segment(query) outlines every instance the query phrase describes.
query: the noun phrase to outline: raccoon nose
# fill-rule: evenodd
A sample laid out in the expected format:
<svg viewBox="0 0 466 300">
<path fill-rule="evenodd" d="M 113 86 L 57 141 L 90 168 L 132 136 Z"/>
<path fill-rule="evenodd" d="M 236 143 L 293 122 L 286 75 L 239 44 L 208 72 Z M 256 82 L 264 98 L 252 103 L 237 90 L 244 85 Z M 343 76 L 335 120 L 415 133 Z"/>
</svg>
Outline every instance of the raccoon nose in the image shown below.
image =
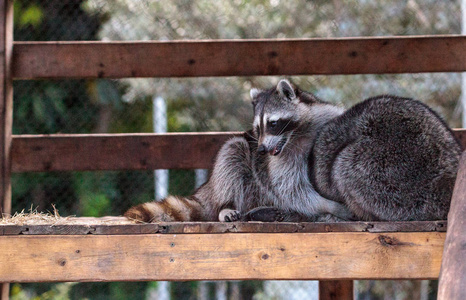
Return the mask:
<svg viewBox="0 0 466 300">
<path fill-rule="evenodd" d="M 259 154 L 264 155 L 267 153 L 266 147 L 262 144 L 260 145 L 259 146 L 257 150 Z"/>
</svg>

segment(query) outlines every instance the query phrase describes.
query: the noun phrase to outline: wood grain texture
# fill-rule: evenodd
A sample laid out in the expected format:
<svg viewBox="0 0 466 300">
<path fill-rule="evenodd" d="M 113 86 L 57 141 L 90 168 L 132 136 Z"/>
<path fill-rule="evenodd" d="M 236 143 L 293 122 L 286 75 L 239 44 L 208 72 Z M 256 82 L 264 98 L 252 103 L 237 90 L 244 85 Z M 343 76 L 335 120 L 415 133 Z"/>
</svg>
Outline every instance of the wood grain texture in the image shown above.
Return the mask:
<svg viewBox="0 0 466 300">
<path fill-rule="evenodd" d="M 111 134 L 75 135 L 25 135 L 13 137 L 12 156 L 12 172 L 38 171 L 74 171 L 97 170 L 141 170 L 164 169 L 185 169 L 210 168 L 213 164 L 216 153 L 225 141 L 240 133 L 172 133 L 168 134 Z"/>
<path fill-rule="evenodd" d="M 448 225 L 440 276 L 438 298 L 442 300 L 458 300 L 466 299 L 466 217 L 466 152 L 463 152 L 452 198 L 451 206 L 448 217 L 449 224 Z"/>
<path fill-rule="evenodd" d="M 0 27 L 0 119 L 0 214 L 4 213 L 7 214 L 11 213 L 11 155 L 13 116 L 13 93 L 12 70 L 13 46 L 13 0 L 0 0 L 0 18 L 1 22 Z M 5 300 L 9 299 L 9 284 L 5 282 L 0 284 L 0 300 Z"/>
<path fill-rule="evenodd" d="M 452 35 L 450 36 L 424 36 L 312 39 L 260 40 L 236 40 L 121 42 L 15 42 L 14 47 L 14 78 L 19 79 L 64 78 L 113 78 L 136 77 L 190 77 L 213 76 L 291 75 L 340 74 L 418 73 L 423 72 L 460 72 L 466 70 L 466 36 Z"/>
<path fill-rule="evenodd" d="M 85 218 L 69 218 L 56 224 L 26 225 L 0 225 L 0 235 L 84 235 L 91 234 L 95 235 L 152 234 L 158 233 L 167 234 L 202 234 L 225 233 L 314 233 L 337 232 L 369 232 L 373 233 L 396 232 L 446 232 L 446 221 L 422 221 L 400 222 L 349 222 L 327 223 L 288 223 L 284 222 L 274 223 L 250 222 L 164 222 L 148 224 L 136 224 L 123 217 Z"/>
<path fill-rule="evenodd" d="M 221 133 L 205 132 L 203 133 L 135 134 L 93 134 L 83 135 L 79 134 L 57 135 L 19 135 L 13 136 L 12 153 L 12 172 L 78 171 L 105 170 L 134 170 L 211 168 L 216 154 L 224 142 L 230 138 L 242 134 L 238 132 L 227 132 Z M 455 130 L 455 134 L 465 148 L 466 146 L 466 130 Z"/>
<path fill-rule="evenodd" d="M 329 280 L 327 281 L 319 281 L 319 300 L 350 300 L 354 299 L 354 285 L 352 280 Z"/>
<path fill-rule="evenodd" d="M 265 234 L 261 233 L 249 234 L 170 234 L 126 235 L 102 235 L 28 236 L 24 235 L 0 237 L 0 281 L 22 282 L 88 281 L 192 280 L 207 280 L 292 279 L 296 280 L 385 279 L 432 279 L 438 277 L 445 233 L 433 232 L 421 233 L 323 233 Z"/>
<path fill-rule="evenodd" d="M 11 168 L 11 155 L 12 135 L 13 97 L 12 70 L 13 28 L 13 1 L 7 0 L 0 0 L 0 20 L 2 20 L 0 27 L 0 116 L 0 206 L 0 213 L 11 213 L 11 182 L 10 178 Z"/>
<path fill-rule="evenodd" d="M 0 288 L 1 288 L 0 300 L 8 300 L 9 298 L 10 291 L 9 287 L 9 283 L 2 283 Z"/>
<path fill-rule="evenodd" d="M 455 136 L 461 145 L 463 152 L 466 148 L 466 129 L 461 128 L 452 129 Z"/>
</svg>

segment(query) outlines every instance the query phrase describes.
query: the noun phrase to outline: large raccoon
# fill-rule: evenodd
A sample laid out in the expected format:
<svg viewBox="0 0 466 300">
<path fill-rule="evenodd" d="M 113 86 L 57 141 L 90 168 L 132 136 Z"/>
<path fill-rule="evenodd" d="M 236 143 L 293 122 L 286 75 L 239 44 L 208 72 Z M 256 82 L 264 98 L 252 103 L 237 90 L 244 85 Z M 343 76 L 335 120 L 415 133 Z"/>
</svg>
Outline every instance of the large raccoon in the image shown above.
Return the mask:
<svg viewBox="0 0 466 300">
<path fill-rule="evenodd" d="M 254 108 L 253 130 L 241 138 L 235 138 L 227 142 L 219 151 L 210 180 L 190 198 L 170 197 L 161 202 L 146 203 L 128 210 L 125 216 L 146 221 L 199 220 L 214 220 L 218 218 L 222 221 L 248 220 L 275 221 L 328 221 L 357 219 L 362 220 L 423 220 L 446 219 L 461 150 L 459 144 L 448 127 L 437 114 L 420 102 L 414 100 L 389 96 L 381 96 L 369 99 L 345 111 L 295 87 L 286 80 L 281 80 L 276 87 L 263 91 L 255 89 L 251 90 Z"/>
<path fill-rule="evenodd" d="M 160 202 L 145 203 L 128 210 L 124 215 L 130 218 L 147 222 L 166 221 L 213 221 L 218 219 L 222 221 L 249 220 L 273 221 L 277 220 L 290 221 L 348 220 L 354 217 L 345 206 L 335 201 L 327 200 L 316 192 L 309 179 L 308 166 L 308 157 L 318 132 L 327 122 L 343 113 L 343 109 L 324 102 L 313 95 L 293 88 L 287 80 L 281 80 L 276 87 L 263 91 L 252 89 L 251 94 L 253 99 L 254 113 L 253 130 L 248 132 L 242 137 L 233 138 L 224 144 L 217 155 L 211 176 L 206 184 L 202 186 L 189 198 L 170 196 Z"/>
<path fill-rule="evenodd" d="M 441 118 L 427 106 L 416 100 L 385 95 L 368 99 L 341 113 L 335 113 L 327 107 L 319 109 L 325 116 L 325 123 L 313 124 L 311 130 L 314 134 L 309 159 L 309 171 L 311 184 L 321 196 L 345 205 L 358 220 L 431 220 L 446 219 L 448 212 L 459 161 L 461 149 L 451 130 Z M 302 98 L 302 91 L 289 85 L 286 89 L 291 98 Z M 254 212 L 262 215 L 275 208 L 261 208 Z M 262 93 L 270 101 L 275 101 L 273 96 Z M 278 108 L 278 115 L 284 115 Z M 313 119 L 317 113 L 311 113 Z"/>
<path fill-rule="evenodd" d="M 461 147 L 444 121 L 433 111 L 419 101 L 391 96 L 378 96 L 364 101 L 354 106 L 341 115 L 327 122 L 319 131 L 310 155 L 309 164 L 312 184 L 320 194 L 345 205 L 361 220 L 431 220 L 446 219 L 448 213 L 461 151 Z"/>
</svg>

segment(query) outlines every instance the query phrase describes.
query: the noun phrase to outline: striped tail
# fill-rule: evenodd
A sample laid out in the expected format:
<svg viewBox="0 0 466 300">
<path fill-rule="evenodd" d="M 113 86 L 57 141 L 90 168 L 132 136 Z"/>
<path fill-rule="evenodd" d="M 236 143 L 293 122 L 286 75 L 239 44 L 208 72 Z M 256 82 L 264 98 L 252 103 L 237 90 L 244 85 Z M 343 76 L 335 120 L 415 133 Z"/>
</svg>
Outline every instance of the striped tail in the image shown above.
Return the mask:
<svg viewBox="0 0 466 300">
<path fill-rule="evenodd" d="M 127 218 L 141 222 L 151 223 L 156 222 L 189 221 L 202 221 L 203 219 L 202 207 L 197 198 L 193 197 L 185 197 L 169 196 L 159 202 L 157 201 L 148 202 L 130 208 L 124 215 Z"/>
</svg>

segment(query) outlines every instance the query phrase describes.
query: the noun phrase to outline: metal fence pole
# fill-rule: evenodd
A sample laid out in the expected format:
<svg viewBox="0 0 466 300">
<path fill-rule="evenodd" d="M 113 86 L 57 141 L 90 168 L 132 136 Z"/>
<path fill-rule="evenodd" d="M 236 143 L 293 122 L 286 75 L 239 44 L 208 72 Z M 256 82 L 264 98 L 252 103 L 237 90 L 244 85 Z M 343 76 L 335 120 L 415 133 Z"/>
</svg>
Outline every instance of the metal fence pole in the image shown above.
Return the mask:
<svg viewBox="0 0 466 300">
<path fill-rule="evenodd" d="M 165 100 L 161 97 L 153 97 L 153 128 L 155 133 L 167 133 L 167 110 Z M 169 175 L 168 170 L 164 169 L 154 170 L 155 200 L 159 201 L 166 197 L 168 193 Z M 159 281 L 157 285 L 156 293 L 150 294 L 156 297 L 152 299 L 165 300 L 170 300 L 170 283 L 165 281 Z M 149 296 L 150 300 L 153 297 Z"/>
</svg>

